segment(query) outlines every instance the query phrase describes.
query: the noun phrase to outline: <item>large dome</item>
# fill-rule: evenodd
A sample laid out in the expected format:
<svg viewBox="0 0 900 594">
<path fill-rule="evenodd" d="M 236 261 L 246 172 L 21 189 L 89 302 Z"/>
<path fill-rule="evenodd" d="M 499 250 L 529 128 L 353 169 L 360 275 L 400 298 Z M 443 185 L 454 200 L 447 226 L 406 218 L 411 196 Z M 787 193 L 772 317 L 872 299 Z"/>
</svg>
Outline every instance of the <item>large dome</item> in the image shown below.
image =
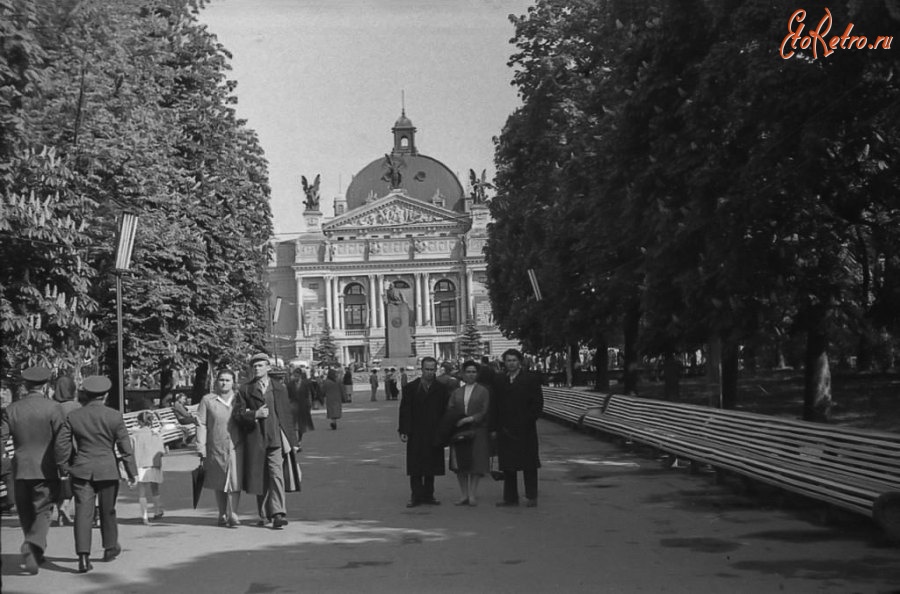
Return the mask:
<svg viewBox="0 0 900 594">
<path fill-rule="evenodd" d="M 407 118 L 404 109 L 392 128 L 394 147 L 390 153 L 391 159 L 399 163 L 400 181 L 398 187 L 411 197 L 432 204 L 435 197 L 439 192 L 445 208 L 462 212 L 464 191 L 457 177 L 451 170 L 438 160 L 418 153 L 415 143 L 415 128 L 411 120 Z M 351 210 L 363 205 L 372 197 L 379 198 L 388 194 L 392 189 L 389 181 L 387 157 L 382 156 L 368 164 L 353 178 L 346 192 L 347 209 Z"/>
<path fill-rule="evenodd" d="M 440 161 L 425 155 L 400 154 L 393 157 L 403 159 L 400 168 L 401 178 L 399 186 L 411 197 L 430 203 L 437 192 L 443 197 L 445 209 L 461 210 L 464 191 L 456 175 Z M 378 198 L 385 196 L 391 191 L 390 183 L 383 179 L 387 173 L 386 158 L 382 156 L 368 164 L 353 178 L 346 192 L 347 206 L 348 210 L 364 205 L 372 192 Z"/>
</svg>

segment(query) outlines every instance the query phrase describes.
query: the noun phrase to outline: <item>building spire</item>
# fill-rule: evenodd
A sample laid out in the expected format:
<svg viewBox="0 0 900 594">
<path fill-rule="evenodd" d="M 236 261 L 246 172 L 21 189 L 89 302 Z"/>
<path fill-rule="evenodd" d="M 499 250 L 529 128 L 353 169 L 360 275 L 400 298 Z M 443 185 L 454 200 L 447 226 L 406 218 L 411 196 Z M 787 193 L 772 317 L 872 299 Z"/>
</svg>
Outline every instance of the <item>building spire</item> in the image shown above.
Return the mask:
<svg viewBox="0 0 900 594">
<path fill-rule="evenodd" d="M 401 115 L 405 117 L 405 90 L 401 89 Z"/>
</svg>

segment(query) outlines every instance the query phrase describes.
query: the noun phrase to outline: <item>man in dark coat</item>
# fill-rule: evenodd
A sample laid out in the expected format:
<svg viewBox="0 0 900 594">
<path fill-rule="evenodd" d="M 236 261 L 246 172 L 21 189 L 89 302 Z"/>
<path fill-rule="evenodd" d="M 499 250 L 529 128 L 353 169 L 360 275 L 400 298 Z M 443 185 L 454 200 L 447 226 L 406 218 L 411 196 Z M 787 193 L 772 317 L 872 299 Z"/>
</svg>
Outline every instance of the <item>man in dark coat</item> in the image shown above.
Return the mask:
<svg viewBox="0 0 900 594">
<path fill-rule="evenodd" d="M 434 476 L 445 475 L 445 458 L 443 445 L 436 445 L 436 437 L 438 426 L 446 410 L 450 394 L 445 385 L 436 381 L 437 361 L 432 357 L 424 357 L 421 363 L 422 376 L 411 382 L 403 389 L 399 409 L 399 432 L 401 441 L 407 444 L 407 474 L 410 478 L 411 498 L 406 507 L 415 507 L 422 504 L 435 505 L 440 504 L 434 497 Z"/>
<path fill-rule="evenodd" d="M 525 485 L 526 506 L 533 507 L 537 505 L 537 470 L 540 466 L 537 429 L 536 425 L 543 408 L 543 396 L 539 377 L 522 369 L 522 353 L 515 349 L 509 349 L 502 355 L 507 374 L 498 378 L 491 401 L 492 405 L 491 428 L 496 433 L 499 468 L 504 474 L 503 500 L 497 506 L 515 506 L 519 504 L 517 481 L 517 472 L 522 471 Z"/>
<path fill-rule="evenodd" d="M 0 444 L 5 444 L 8 437 L 13 437 L 14 455 L 12 466 L 14 499 L 25 541 L 21 548 L 25 569 L 32 574 L 38 573 L 38 565 L 43 563 L 51 517 L 52 507 L 58 496 L 60 483 L 54 451 L 55 440 L 64 422 L 62 410 L 58 403 L 47 398 L 45 391 L 52 372 L 45 367 L 30 367 L 21 373 L 28 394 L 4 408 L 0 420 Z"/>
<path fill-rule="evenodd" d="M 290 447 L 297 453 L 299 446 L 296 423 L 287 390 L 284 384 L 269 377 L 271 365 L 268 355 L 261 353 L 250 358 L 254 376 L 249 382 L 241 386 L 234 405 L 232 416 L 245 435 L 243 484 L 246 492 L 256 494 L 259 514 L 258 525 L 265 526 L 271 519 L 274 530 L 287 526 L 283 464 Z"/>
<path fill-rule="evenodd" d="M 117 518 L 115 509 L 120 483 L 120 472 L 116 457 L 118 452 L 131 486 L 135 483 L 137 472 L 132 446 L 123 416 L 120 412 L 105 405 L 105 400 L 112 386 L 111 381 L 103 376 L 88 376 L 81 386 L 85 394 L 85 405 L 70 412 L 57 437 L 56 454 L 63 472 L 70 475 L 75 502 L 75 546 L 79 562 L 79 572 L 84 573 L 92 569 L 90 558 L 95 498 L 99 504 L 101 534 L 104 551 L 103 561 L 113 561 L 122 551 L 118 538 Z"/>
</svg>

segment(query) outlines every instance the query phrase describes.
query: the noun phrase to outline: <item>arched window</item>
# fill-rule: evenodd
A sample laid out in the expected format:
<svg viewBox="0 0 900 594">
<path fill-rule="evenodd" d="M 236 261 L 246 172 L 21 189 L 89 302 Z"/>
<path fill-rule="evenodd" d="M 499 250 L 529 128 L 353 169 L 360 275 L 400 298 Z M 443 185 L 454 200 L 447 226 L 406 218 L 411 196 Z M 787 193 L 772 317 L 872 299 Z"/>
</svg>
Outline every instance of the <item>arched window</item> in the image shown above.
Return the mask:
<svg viewBox="0 0 900 594">
<path fill-rule="evenodd" d="M 344 288 L 344 327 L 347 329 L 362 329 L 366 327 L 367 315 L 367 299 L 363 287 L 358 283 L 351 283 Z"/>
<path fill-rule="evenodd" d="M 453 326 L 457 325 L 457 297 L 455 284 L 448 280 L 444 279 L 436 282 L 434 295 L 435 307 L 435 326 Z"/>
</svg>

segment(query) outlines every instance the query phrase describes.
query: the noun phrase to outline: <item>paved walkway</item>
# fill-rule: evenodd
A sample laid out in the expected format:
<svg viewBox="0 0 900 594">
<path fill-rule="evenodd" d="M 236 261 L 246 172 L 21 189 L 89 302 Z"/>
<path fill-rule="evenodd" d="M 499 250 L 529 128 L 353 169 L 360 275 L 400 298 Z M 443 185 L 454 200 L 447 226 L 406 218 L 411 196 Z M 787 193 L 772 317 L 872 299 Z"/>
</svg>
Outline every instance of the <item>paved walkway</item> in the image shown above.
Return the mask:
<svg viewBox="0 0 900 594">
<path fill-rule="evenodd" d="M 684 470 L 663 470 L 658 462 L 554 423 L 540 422 L 543 466 L 540 475 L 540 507 L 495 509 L 500 484 L 485 480 L 479 507 L 455 507 L 458 493 L 453 475 L 437 479 L 437 494 L 442 506 L 408 509 L 403 447 L 396 436 L 397 401 L 369 403 L 367 394 L 357 393 L 335 432 L 329 429 L 320 410 L 313 415 L 318 428 L 304 438 L 304 492 L 288 496 L 290 524 L 281 532 L 249 525 L 236 529 L 217 528 L 212 494 L 205 491 L 197 511 L 190 507 L 189 471 L 198 463 L 194 453 L 174 450 L 165 460 L 165 518 L 148 527 L 140 523 L 135 491 L 122 489 L 119 508 L 124 555 L 111 564 L 95 561 L 92 573 L 77 575 L 71 528 L 51 528 L 47 564 L 37 576 L 24 575 L 19 568 L 20 533 L 16 518 L 2 518 L 2 592 L 268 593 L 273 592 L 482 592 L 735 593 L 804 592 L 849 593 L 892 592 L 900 583 L 900 552 L 885 546 L 867 522 L 844 522 L 836 529 L 813 524 L 797 511 L 772 507 L 713 484 L 710 476 L 692 476 Z M 94 531 L 94 559 L 100 556 L 99 530 Z M 247 497 L 240 506 L 249 515 L 256 503 Z"/>
</svg>

